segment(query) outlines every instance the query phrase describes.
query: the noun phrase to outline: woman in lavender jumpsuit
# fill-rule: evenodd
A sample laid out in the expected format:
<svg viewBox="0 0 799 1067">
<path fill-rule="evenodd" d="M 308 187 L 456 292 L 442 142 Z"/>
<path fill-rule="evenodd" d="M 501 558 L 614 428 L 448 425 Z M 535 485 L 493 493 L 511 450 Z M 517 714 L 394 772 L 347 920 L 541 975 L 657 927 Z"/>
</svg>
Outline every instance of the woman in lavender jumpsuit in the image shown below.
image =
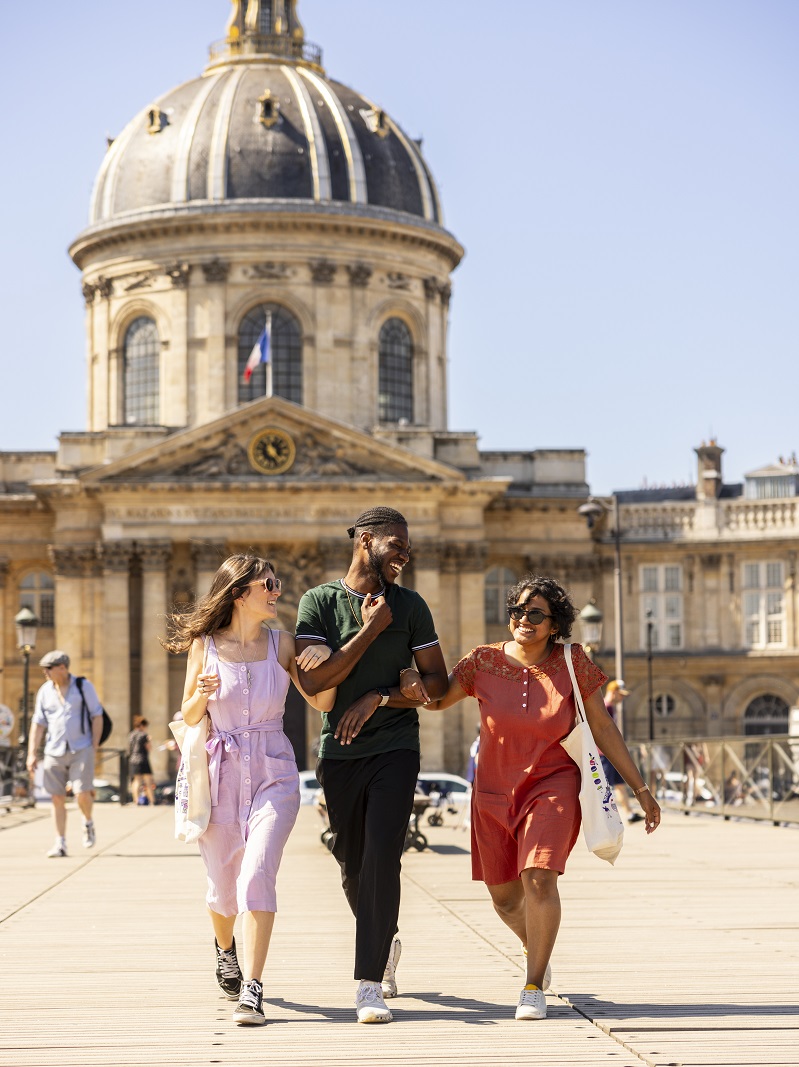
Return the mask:
<svg viewBox="0 0 799 1067">
<path fill-rule="evenodd" d="M 207 747 L 212 806 L 209 826 L 198 841 L 208 876 L 207 903 L 216 939 L 218 984 L 226 998 L 239 1001 L 233 1018 L 240 1024 L 263 1024 L 262 977 L 276 910 L 275 882 L 282 852 L 299 810 L 299 778 L 293 750 L 282 728 L 286 696 L 291 680 L 299 687 L 293 635 L 264 625 L 276 618 L 281 587 L 271 563 L 255 556 L 229 556 L 215 574 L 209 592 L 189 615 L 170 616 L 172 633 L 165 645 L 172 652 L 189 651 L 182 710 L 184 721 L 193 726 L 209 715 Z M 304 651 L 299 664 L 306 670 L 316 667 L 331 655 L 326 646 L 315 646 Z M 307 700 L 320 710 L 331 710 L 336 690 L 329 690 Z M 241 968 L 236 953 L 234 926 L 238 913 L 243 913 L 243 948 Z"/>
</svg>

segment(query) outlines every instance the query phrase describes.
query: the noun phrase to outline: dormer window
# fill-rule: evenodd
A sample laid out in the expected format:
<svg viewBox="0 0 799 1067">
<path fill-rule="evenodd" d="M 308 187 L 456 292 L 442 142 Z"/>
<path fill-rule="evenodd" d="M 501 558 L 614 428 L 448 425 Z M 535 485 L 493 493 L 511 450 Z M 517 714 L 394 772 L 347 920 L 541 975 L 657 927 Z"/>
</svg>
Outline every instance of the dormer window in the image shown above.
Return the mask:
<svg viewBox="0 0 799 1067">
<path fill-rule="evenodd" d="M 389 120 L 388 115 L 381 109 L 373 109 L 367 110 L 361 109 L 360 113 L 368 129 L 382 139 L 386 137 L 390 133 Z"/>
<path fill-rule="evenodd" d="M 267 128 L 271 128 L 278 122 L 280 105 L 278 99 L 272 95 L 271 91 L 266 90 L 262 96 L 258 98 L 257 105 L 256 117 L 259 122 Z"/>
<path fill-rule="evenodd" d="M 153 134 L 160 133 L 167 124 L 167 119 L 166 115 L 159 107 L 154 105 L 148 111 L 148 133 Z"/>
</svg>

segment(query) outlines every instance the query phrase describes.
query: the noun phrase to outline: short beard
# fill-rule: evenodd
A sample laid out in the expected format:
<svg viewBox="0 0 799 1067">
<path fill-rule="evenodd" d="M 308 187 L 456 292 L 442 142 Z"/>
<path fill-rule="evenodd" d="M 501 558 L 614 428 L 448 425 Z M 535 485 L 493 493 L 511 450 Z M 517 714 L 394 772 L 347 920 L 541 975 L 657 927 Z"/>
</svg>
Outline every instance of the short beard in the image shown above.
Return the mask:
<svg viewBox="0 0 799 1067">
<path fill-rule="evenodd" d="M 368 569 L 370 574 L 376 581 L 381 589 L 386 582 L 381 568 L 379 559 L 369 544 L 366 549 L 368 561 Z"/>
</svg>

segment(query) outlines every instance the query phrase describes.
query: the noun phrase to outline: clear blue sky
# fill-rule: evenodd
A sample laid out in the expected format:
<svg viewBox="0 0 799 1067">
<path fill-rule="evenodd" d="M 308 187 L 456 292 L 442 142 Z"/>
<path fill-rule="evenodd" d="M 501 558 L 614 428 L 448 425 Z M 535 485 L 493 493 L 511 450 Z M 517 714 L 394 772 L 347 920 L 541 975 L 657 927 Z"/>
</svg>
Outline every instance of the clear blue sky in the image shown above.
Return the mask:
<svg viewBox="0 0 799 1067">
<path fill-rule="evenodd" d="M 797 290 L 799 158 L 799 4 L 792 0 L 510 0 L 406 0 L 390 4 L 364 0 L 300 0 L 299 11 L 309 39 L 323 45 L 327 72 L 376 100 L 413 136 L 420 136 L 443 197 L 446 223 L 468 251 L 454 278 L 450 341 L 450 429 L 479 431 L 483 448 L 585 447 L 594 491 L 694 479 L 693 446 L 713 434 L 725 448 L 726 481 L 798 448 L 795 418 L 799 333 Z M 86 224 L 90 192 L 106 143 L 151 98 L 203 70 L 208 43 L 223 36 L 228 0 L 137 0 L 137 4 L 7 0 L 2 5 L 3 166 L 0 172 L 3 409 L 0 449 L 54 448 L 58 431 L 85 427 L 83 304 L 78 273 L 65 248 Z"/>
</svg>

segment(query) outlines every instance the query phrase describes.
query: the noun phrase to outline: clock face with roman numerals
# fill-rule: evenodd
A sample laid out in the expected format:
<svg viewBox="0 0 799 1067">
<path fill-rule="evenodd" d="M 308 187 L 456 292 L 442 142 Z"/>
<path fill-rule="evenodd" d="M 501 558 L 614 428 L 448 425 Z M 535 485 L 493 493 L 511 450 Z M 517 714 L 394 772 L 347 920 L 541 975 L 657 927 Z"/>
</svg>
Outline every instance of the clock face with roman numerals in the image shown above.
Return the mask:
<svg viewBox="0 0 799 1067">
<path fill-rule="evenodd" d="M 284 473 L 292 466 L 296 454 L 296 450 L 294 442 L 287 432 L 277 428 L 268 428 L 259 432 L 250 442 L 248 449 L 248 457 L 253 468 L 263 474 L 276 475 Z"/>
</svg>

